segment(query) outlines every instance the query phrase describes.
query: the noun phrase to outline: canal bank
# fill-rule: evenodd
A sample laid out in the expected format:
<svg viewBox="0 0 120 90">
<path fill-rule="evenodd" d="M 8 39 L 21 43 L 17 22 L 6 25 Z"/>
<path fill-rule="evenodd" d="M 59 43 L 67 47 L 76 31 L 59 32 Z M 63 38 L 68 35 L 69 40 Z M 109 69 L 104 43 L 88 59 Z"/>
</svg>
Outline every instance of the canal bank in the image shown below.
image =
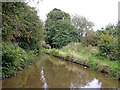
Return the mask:
<svg viewBox="0 0 120 90">
<path fill-rule="evenodd" d="M 88 58 L 84 59 L 82 58 L 78 58 L 82 56 L 76 55 L 75 51 L 73 54 L 70 54 L 65 52 L 61 52 L 61 50 L 55 49 L 47 49 L 49 50 L 44 50 L 45 52 L 46 53 L 50 55 L 52 55 L 63 60 L 69 61 L 74 63 L 79 64 L 83 66 L 88 67 L 93 70 L 96 71 L 104 73 L 104 74 L 109 76 L 114 79 L 120 80 L 120 68 L 118 66 L 118 62 L 113 63 L 115 62 L 113 62 L 101 60 L 94 59 L 96 60 L 92 59 L 94 60 Z M 113 66 L 114 64 L 114 68 Z"/>
</svg>

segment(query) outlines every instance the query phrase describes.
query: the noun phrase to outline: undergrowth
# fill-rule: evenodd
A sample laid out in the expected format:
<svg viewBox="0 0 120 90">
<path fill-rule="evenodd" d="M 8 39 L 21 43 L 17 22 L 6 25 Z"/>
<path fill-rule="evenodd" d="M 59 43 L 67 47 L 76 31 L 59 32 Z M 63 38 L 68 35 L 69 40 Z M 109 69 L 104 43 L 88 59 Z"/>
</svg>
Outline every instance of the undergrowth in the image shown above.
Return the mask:
<svg viewBox="0 0 120 90">
<path fill-rule="evenodd" d="M 21 48 L 16 44 L 9 43 L 9 44 L 3 42 L 2 45 L 2 77 L 3 79 L 6 78 L 10 77 L 12 75 L 16 75 L 17 71 L 21 70 L 26 66 L 31 63 L 32 63 L 32 62 L 34 59 L 35 55 L 33 55 L 34 51 L 26 51 Z"/>
</svg>

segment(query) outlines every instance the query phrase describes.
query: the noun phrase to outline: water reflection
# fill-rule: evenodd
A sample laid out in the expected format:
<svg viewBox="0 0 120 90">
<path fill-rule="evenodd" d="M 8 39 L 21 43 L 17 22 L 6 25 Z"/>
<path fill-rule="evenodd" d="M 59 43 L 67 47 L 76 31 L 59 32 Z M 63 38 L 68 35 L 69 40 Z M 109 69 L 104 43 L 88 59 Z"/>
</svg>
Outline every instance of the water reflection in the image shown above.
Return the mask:
<svg viewBox="0 0 120 90">
<path fill-rule="evenodd" d="M 70 62 L 63 61 L 51 56 L 45 55 L 40 56 L 42 57 L 38 57 L 38 59 L 30 66 L 32 67 L 27 67 L 22 71 L 15 77 L 11 77 L 7 79 L 3 80 L 3 87 L 6 88 L 102 88 L 109 88 L 118 87 L 118 82 L 117 80 L 113 80 L 101 73 L 95 72 L 85 68 L 79 65 L 75 64 L 74 64 Z"/>
<path fill-rule="evenodd" d="M 98 81 L 95 77 L 91 82 L 88 82 L 85 86 L 81 86 L 79 83 L 79 87 L 75 86 L 77 85 L 72 83 L 71 84 L 70 88 L 101 88 L 102 87 L 102 83 L 100 81 L 99 83 L 99 79 Z"/>
<path fill-rule="evenodd" d="M 92 79 L 92 81 L 87 83 L 88 84 L 83 87 L 80 88 L 101 88 L 102 87 L 102 83 L 100 81 L 99 83 L 99 79 L 98 81 L 95 77 L 93 81 Z"/>
<path fill-rule="evenodd" d="M 47 88 L 47 84 L 44 76 L 43 66 L 41 72 L 41 76 L 40 80 L 44 83 L 43 88 Z"/>
</svg>

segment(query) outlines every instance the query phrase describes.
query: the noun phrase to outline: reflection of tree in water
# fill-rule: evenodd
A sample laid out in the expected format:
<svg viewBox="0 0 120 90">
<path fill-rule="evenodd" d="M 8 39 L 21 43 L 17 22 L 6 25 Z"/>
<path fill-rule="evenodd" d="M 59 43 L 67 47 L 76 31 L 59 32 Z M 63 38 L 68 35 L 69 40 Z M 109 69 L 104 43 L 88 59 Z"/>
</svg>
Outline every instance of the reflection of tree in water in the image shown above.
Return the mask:
<svg viewBox="0 0 120 90">
<path fill-rule="evenodd" d="M 31 69 L 29 69 L 29 73 L 30 72 L 27 78 L 27 82 L 25 86 L 26 88 L 28 85 L 28 89 L 29 87 L 36 88 L 42 88 L 43 84 L 44 84 L 40 79 L 41 75 L 40 74 L 41 71 L 43 66 L 44 66 L 45 63 L 48 58 L 44 55 L 40 56 L 36 59 L 36 63 L 35 61 L 34 63 L 31 67 Z"/>
<path fill-rule="evenodd" d="M 2 86 L 4 87 L 2 88 L 9 88 L 7 87 L 16 88 L 26 88 L 24 87 L 29 88 L 38 88 L 42 87 L 43 84 L 41 80 L 40 79 L 40 73 L 42 65 L 44 65 L 44 64 L 43 60 L 40 60 L 41 59 L 43 58 L 38 58 L 39 60 L 37 60 L 30 66 L 25 67 L 24 70 L 19 72 L 16 76 L 16 77 L 13 76 L 7 79 L 3 80 Z"/>
<path fill-rule="evenodd" d="M 44 83 L 43 88 L 47 88 L 47 85 L 46 80 L 44 76 L 43 66 L 41 72 L 41 76 L 40 80 Z"/>
<path fill-rule="evenodd" d="M 40 71 L 37 66 L 35 62 L 33 66 L 32 64 L 31 67 L 27 67 L 22 71 L 17 74 L 16 77 L 13 76 L 7 79 L 3 80 L 3 87 L 6 88 L 10 87 L 13 88 L 32 88 L 30 87 L 35 88 L 40 87 L 40 83 L 41 85 L 42 83 L 40 80 L 40 72 L 38 71 Z"/>
<path fill-rule="evenodd" d="M 120 86 L 118 85 L 118 81 L 116 80 L 111 79 L 109 76 L 104 76 L 106 75 L 100 72 L 97 72 L 92 70 L 83 68 L 81 65 L 75 64 L 71 62 L 67 61 L 69 62 L 67 64 L 66 61 L 62 61 L 56 58 L 54 58 L 57 62 L 58 61 L 65 62 L 64 66 L 61 68 L 66 68 L 68 73 L 70 71 L 72 70 L 72 73 L 76 73 L 76 77 L 75 75 L 73 82 L 74 80 L 74 84 L 79 85 L 80 84 L 84 86 L 89 82 L 94 81 L 94 77 L 95 78 L 100 82 L 102 82 L 102 87 L 107 88 L 111 88 Z M 60 63 L 57 64 L 60 66 Z M 53 59 L 53 58 L 52 56 L 51 59 Z M 56 65 L 55 67 L 57 67 Z M 56 68 L 55 69 L 56 71 Z"/>
<path fill-rule="evenodd" d="M 74 68 L 72 64 L 72 67 L 71 64 L 64 65 L 62 64 L 63 65 L 58 65 L 58 66 L 54 64 L 53 63 L 48 61 L 48 62 L 45 63 L 44 68 L 44 72 L 47 84 L 48 84 L 48 87 L 52 88 L 56 87 L 60 88 L 58 87 L 65 87 L 63 88 L 67 87 L 69 88 L 71 84 L 72 83 L 76 83 L 77 85 L 81 84 L 79 85 L 84 85 L 88 84 L 86 83 L 91 81 L 95 78 L 94 77 L 88 78 L 90 77 L 89 74 L 85 73 L 87 72 L 81 71 L 79 69 L 75 71 L 71 69 L 68 70 L 69 66 L 71 68 L 71 66 L 74 70 L 75 66 Z"/>
<path fill-rule="evenodd" d="M 68 62 L 62 61 L 51 56 L 49 57 L 45 55 L 42 55 L 42 57 L 38 57 L 38 58 L 30 67 L 26 67 L 24 70 L 19 72 L 16 77 L 13 77 L 13 76 L 7 79 L 3 80 L 3 84 L 2 82 L 4 88 L 9 88 L 7 87 L 14 88 L 26 88 L 24 87 L 31 88 L 42 88 L 44 84 L 40 79 L 41 77 L 41 73 L 42 67 L 44 67 L 43 69 L 44 73 L 44 77 L 48 86 L 49 89 L 49 87 L 53 88 L 58 87 L 64 88 L 67 87 L 69 88 L 72 84 L 74 88 L 75 87 L 87 87 L 94 83 L 99 86 L 100 82 L 102 82 L 102 87 L 108 88 L 117 87 L 118 85 L 118 84 L 117 80 L 113 80 L 104 76 L 103 74 L 99 73 L 97 73 L 88 69 L 86 69 L 82 67 L 79 65 Z M 51 62 L 49 59 L 54 59 L 57 61 L 52 60 Z M 94 79 L 95 78 L 97 79 Z M 98 80 L 100 81 L 97 81 Z"/>
<path fill-rule="evenodd" d="M 27 81 L 25 85 L 25 87 L 30 88 L 41 88 L 43 84 L 40 79 L 40 76 L 41 66 L 40 62 L 37 62 L 36 64 L 35 62 L 31 69 L 29 69 L 28 73 L 29 71 L 29 75 L 27 77 Z"/>
<path fill-rule="evenodd" d="M 74 66 L 73 63 L 69 64 L 66 66 L 68 69 L 68 70 L 72 70 L 77 72 L 81 74 L 79 74 L 81 79 L 80 81 L 79 78 L 76 78 L 76 80 L 73 80 L 75 81 L 71 83 L 75 85 L 74 86 L 78 87 L 82 86 L 80 87 L 86 87 L 84 86 L 88 87 L 92 87 L 90 86 L 91 84 L 93 84 L 97 87 L 99 88 L 102 84 L 102 87 L 107 88 L 109 88 L 118 87 L 118 83 L 117 80 L 114 80 L 109 77 L 105 76 L 105 74 L 103 74 L 100 72 L 95 73 L 97 72 L 95 71 L 93 71 L 89 69 L 86 69 L 79 65 L 75 64 L 74 63 Z M 89 82 L 90 84 L 89 86 Z"/>
</svg>

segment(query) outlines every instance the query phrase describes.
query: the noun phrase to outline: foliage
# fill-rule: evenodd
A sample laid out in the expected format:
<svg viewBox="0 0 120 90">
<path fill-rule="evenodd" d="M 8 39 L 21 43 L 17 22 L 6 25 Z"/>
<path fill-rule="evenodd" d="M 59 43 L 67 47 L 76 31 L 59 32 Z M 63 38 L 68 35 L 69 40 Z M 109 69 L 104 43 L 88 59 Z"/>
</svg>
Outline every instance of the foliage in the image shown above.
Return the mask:
<svg viewBox="0 0 120 90">
<path fill-rule="evenodd" d="M 103 34 L 107 35 L 105 34 L 109 35 L 113 35 L 115 37 L 119 36 L 118 35 L 118 27 L 114 25 L 107 25 L 105 29 L 103 27 L 101 30 L 97 30 L 96 32 L 100 39 L 100 36 Z"/>
<path fill-rule="evenodd" d="M 84 17 L 80 16 L 76 14 L 77 15 L 72 16 L 71 22 L 74 27 L 79 31 L 80 36 L 81 40 L 82 38 L 86 33 L 88 31 L 93 29 L 91 28 L 95 25 L 90 21 L 89 21 Z"/>
<path fill-rule="evenodd" d="M 83 46 L 89 46 L 89 45 L 93 46 L 97 46 L 98 41 L 99 37 L 97 35 L 94 31 L 87 31 L 85 36 L 83 38 L 81 44 L 82 42 Z"/>
<path fill-rule="evenodd" d="M 119 74 L 117 73 L 120 73 L 120 68 L 118 64 L 120 63 L 118 63 L 120 60 L 112 61 L 110 61 L 110 60 L 106 58 L 102 58 L 98 56 L 99 52 L 98 50 L 99 50 L 98 48 L 93 46 L 83 47 L 81 43 L 70 43 L 70 44 L 66 46 L 61 49 L 58 49 L 59 55 L 61 55 L 65 57 L 65 58 L 69 57 L 75 59 L 77 63 L 78 62 L 79 64 L 79 62 L 83 64 L 84 65 L 88 65 L 90 68 L 91 69 L 99 71 L 104 71 L 104 69 L 106 73 L 110 76 L 115 79 L 116 79 L 120 78 L 118 76 Z"/>
<path fill-rule="evenodd" d="M 37 10 L 36 12 L 35 8 L 28 6 L 27 3 L 23 2 L 2 2 L 2 26 L 3 24 L 2 29 L 2 37 L 3 41 L 2 46 L 3 44 L 2 51 L 2 62 L 3 60 L 2 67 L 3 72 L 2 74 L 3 78 L 6 78 L 12 75 L 16 74 L 17 71 L 22 69 L 23 68 L 27 65 L 31 63 L 35 58 L 36 55 L 40 52 L 41 46 L 41 42 L 44 37 L 43 34 L 44 29 L 42 21 L 41 21 L 37 15 Z"/>
<path fill-rule="evenodd" d="M 24 67 L 28 62 L 31 62 L 29 61 L 33 59 L 30 59 L 25 51 L 17 45 L 11 44 L 10 43 L 8 44 L 3 43 L 2 46 L 2 74 L 3 78 L 9 77 L 11 75 L 15 74 L 20 67 L 20 66 Z"/>
<path fill-rule="evenodd" d="M 100 55 L 109 59 L 110 60 L 119 60 L 120 59 L 119 52 L 119 28 L 118 30 L 119 25 L 114 26 L 116 25 L 109 25 L 107 26 L 105 27 L 107 28 L 100 30 L 99 30 L 96 32 L 99 38 L 98 44 L 99 50 L 99 55 Z"/>
<path fill-rule="evenodd" d="M 110 60 L 117 60 L 119 55 L 118 54 L 118 38 L 114 37 L 112 36 L 114 35 L 108 35 L 102 34 L 100 40 L 98 42 L 99 51 L 100 55 L 105 57 L 109 59 Z"/>
<path fill-rule="evenodd" d="M 2 17 L 3 23 L 2 32 L 2 36 L 4 41 L 12 41 L 18 43 L 19 46 L 25 49 L 34 49 L 38 47 L 42 38 L 43 38 L 43 30 L 42 23 L 38 16 L 37 15 L 37 10 L 36 12 L 35 8 L 32 8 L 25 3 L 23 2 L 3 2 L 2 5 Z"/>
<path fill-rule="evenodd" d="M 49 12 L 51 13 L 48 13 L 46 22 L 49 22 L 50 19 L 52 21 L 50 23 L 46 23 L 46 25 L 52 23 L 53 21 L 53 23 L 57 21 L 57 20 L 61 20 L 61 19 L 66 21 L 70 21 L 70 16 L 67 12 L 66 14 L 65 12 L 60 10 L 60 9 L 55 8 L 51 11 Z"/>
<path fill-rule="evenodd" d="M 51 45 L 52 48 L 62 48 L 62 47 L 67 45 L 67 44 L 71 42 L 75 42 L 78 41 L 79 38 L 78 37 L 79 34 L 78 34 L 76 29 L 72 26 L 70 22 L 70 18 L 69 14 L 62 11 L 58 9 L 53 9 L 49 14 L 48 12 L 47 19 L 45 25 L 46 31 L 46 35 L 45 39 L 46 43 Z"/>
<path fill-rule="evenodd" d="M 117 25 L 116 29 L 117 27 L 117 31 L 118 43 L 118 48 L 119 54 L 118 52 L 119 58 L 120 61 L 120 22 L 119 20 Z"/>
<path fill-rule="evenodd" d="M 49 53 L 53 55 L 58 55 L 59 53 L 57 49 L 51 49 L 50 48 Z"/>
</svg>

